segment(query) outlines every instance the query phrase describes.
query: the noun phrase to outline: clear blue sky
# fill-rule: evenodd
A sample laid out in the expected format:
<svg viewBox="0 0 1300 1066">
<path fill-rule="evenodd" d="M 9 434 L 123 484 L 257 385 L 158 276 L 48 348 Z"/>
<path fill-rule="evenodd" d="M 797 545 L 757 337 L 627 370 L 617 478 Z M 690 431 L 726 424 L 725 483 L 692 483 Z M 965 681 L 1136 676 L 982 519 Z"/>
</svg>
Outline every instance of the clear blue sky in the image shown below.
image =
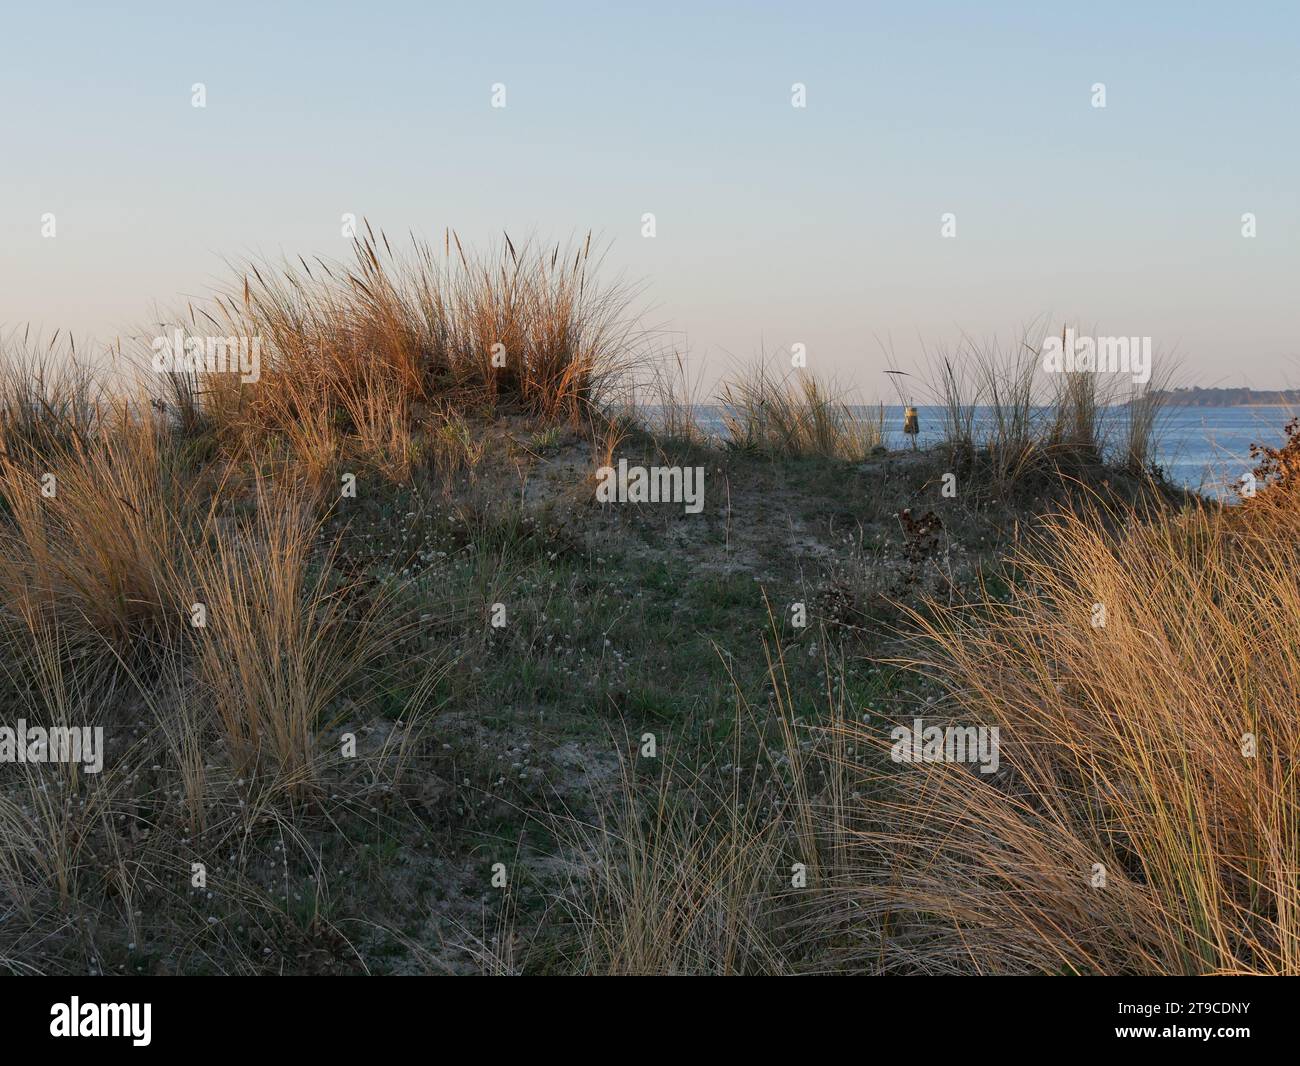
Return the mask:
<svg viewBox="0 0 1300 1066">
<path fill-rule="evenodd" d="M 0 324 L 66 328 L 101 340 L 129 331 L 223 276 L 223 257 L 257 253 L 345 254 L 339 215 L 350 210 L 395 233 L 456 227 L 467 240 L 489 241 L 503 229 L 552 237 L 593 229 L 611 242 L 610 263 L 647 283 L 648 322 L 678 331 L 678 342 L 712 367 L 801 341 L 812 365 L 885 396 L 877 337 L 891 336 L 901 358 L 965 332 L 1003 333 L 1041 314 L 1179 349 L 1188 377 L 1203 384 L 1300 384 L 1297 117 L 1300 113 L 1300 17 L 1294 4 L 981 3 L 553 4 L 493 3 L 9 4 L 0 23 Z M 957 215 L 957 239 L 939 237 L 942 213 Z M 790 106 L 791 83 L 807 84 L 807 109 Z M 494 82 L 507 85 L 507 108 L 489 107 Z M 1257 215 L 1258 237 L 1241 238 L 1242 213 Z M 192 83 L 206 83 L 207 108 L 191 107 Z M 1091 107 L 1092 83 L 1105 82 L 1107 108 Z M 657 237 L 640 236 L 642 213 L 657 215 Z M 57 215 L 57 238 L 41 238 L 43 213 Z"/>
</svg>

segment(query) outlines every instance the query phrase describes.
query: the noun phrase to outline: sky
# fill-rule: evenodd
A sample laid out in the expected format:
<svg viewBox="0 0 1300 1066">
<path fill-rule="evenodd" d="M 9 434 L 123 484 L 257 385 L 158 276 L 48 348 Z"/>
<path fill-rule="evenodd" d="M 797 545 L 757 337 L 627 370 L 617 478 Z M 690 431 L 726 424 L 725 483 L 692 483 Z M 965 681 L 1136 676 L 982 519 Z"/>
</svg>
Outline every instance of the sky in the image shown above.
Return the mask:
<svg viewBox="0 0 1300 1066">
<path fill-rule="evenodd" d="M 1300 5 L 1235 3 L 538 3 L 262 3 L 10 4 L 0 20 L 0 329 L 71 330 L 83 345 L 127 334 L 229 278 L 227 262 L 249 256 L 348 255 L 340 218 L 350 212 L 391 233 L 439 237 L 448 225 L 472 245 L 531 234 L 548 241 L 592 231 L 608 245 L 607 271 L 643 285 L 642 320 L 706 379 L 757 356 L 805 344 L 809 366 L 873 398 L 889 398 L 884 349 L 903 367 L 961 337 L 1013 337 L 1025 323 L 1076 324 L 1097 335 L 1150 336 L 1190 385 L 1299 386 L 1300 152 Z M 493 86 L 505 85 L 505 107 L 492 107 Z M 194 84 L 203 83 L 207 106 L 193 107 Z M 805 85 L 805 107 L 792 106 L 794 84 Z M 1245 214 L 1255 216 L 1255 237 L 1242 236 Z"/>
</svg>

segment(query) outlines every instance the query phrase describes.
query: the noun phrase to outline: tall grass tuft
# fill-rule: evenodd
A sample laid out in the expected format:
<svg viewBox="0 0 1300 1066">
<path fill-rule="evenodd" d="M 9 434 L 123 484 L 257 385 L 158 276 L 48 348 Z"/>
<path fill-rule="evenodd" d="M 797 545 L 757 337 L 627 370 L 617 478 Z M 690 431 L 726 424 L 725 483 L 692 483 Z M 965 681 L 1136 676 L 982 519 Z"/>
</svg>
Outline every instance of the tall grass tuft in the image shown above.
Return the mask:
<svg viewBox="0 0 1300 1066">
<path fill-rule="evenodd" d="M 680 352 L 676 352 L 671 360 L 657 362 L 651 365 L 651 376 L 645 390 L 649 397 L 654 414 L 651 419 L 651 427 L 657 436 L 666 441 L 689 445 L 702 445 L 707 443 L 708 435 L 701 425 L 701 408 L 699 383 L 691 379 L 686 360 Z"/>
<path fill-rule="evenodd" d="M 434 412 L 489 412 L 500 406 L 552 421 L 581 421 L 624 373 L 638 342 L 630 310 L 636 290 L 621 282 L 606 283 L 596 276 L 601 262 L 589 236 L 577 245 L 515 244 L 507 234 L 500 248 L 482 253 L 468 251 L 450 231 L 439 248 L 413 235 L 406 253 L 395 252 L 385 235 L 367 228 L 354 242 L 352 263 L 247 263 L 236 285 L 179 325 L 187 335 L 247 338 L 260 344 L 260 379 L 241 383 L 234 375 L 204 371 L 169 375 L 163 381 L 170 405 L 192 424 L 194 396 L 202 397 L 202 419 L 228 439 L 263 442 L 270 437 L 288 445 L 292 459 L 327 468 L 339 453 L 354 452 L 401 479 L 419 448 L 412 442 L 439 420 Z"/>
<path fill-rule="evenodd" d="M 188 530 L 198 511 L 193 486 L 182 477 L 156 420 L 119 411 L 111 432 L 55 440 L 48 431 L 38 453 L 17 458 L 7 449 L 0 457 L 0 496 L 8 513 L 0 529 L 0 607 L 9 623 L 59 624 L 66 640 L 89 655 L 113 648 L 124 650 L 180 626 L 180 605 L 174 597 L 174 562 L 183 554 Z"/>
<path fill-rule="evenodd" d="M 882 442 L 883 431 L 883 407 L 874 419 L 858 417 L 833 385 L 804 370 L 782 375 L 767 362 L 760 362 L 723 384 L 719 397 L 727 442 L 730 446 L 767 455 L 812 456 L 860 461 Z"/>
<path fill-rule="evenodd" d="M 89 439 L 97 429 L 107 401 L 97 375 L 76 353 L 70 342 L 59 346 L 57 331 L 43 347 L 29 334 L 0 339 L 0 440 L 5 454 L 15 461 L 26 461 L 55 448 L 66 448 Z"/>
<path fill-rule="evenodd" d="M 392 591 L 379 588 L 360 590 L 336 579 L 337 545 L 315 552 L 320 523 L 307 493 L 300 486 L 277 486 L 258 481 L 250 514 L 212 531 L 190 558 L 195 602 L 202 605 L 205 624 L 192 630 L 198 690 L 220 724 L 227 752 L 237 772 L 245 776 L 265 775 L 303 792 L 315 781 L 322 734 L 332 726 L 340 697 L 368 664 L 404 634 L 404 626 L 394 613 Z"/>
<path fill-rule="evenodd" d="M 1167 397 L 1175 376 L 1175 368 L 1169 363 L 1163 361 L 1145 384 L 1133 384 L 1123 402 L 1123 416 L 1119 453 L 1116 458 L 1120 465 L 1133 472 L 1151 471 L 1156 467 L 1163 416 L 1165 412 Z"/>
<path fill-rule="evenodd" d="M 860 887 L 861 914 L 891 921 L 894 964 L 923 972 L 1018 972 L 1125 974 L 1295 974 L 1300 971 L 1300 916 L 1294 882 L 1300 863 L 1300 787 L 1292 770 L 1300 745 L 1300 654 L 1293 637 L 1300 620 L 1297 543 L 1212 509 L 1159 514 L 1144 524 L 1136 514 L 1058 517 L 1019 559 L 1010 601 L 957 610 L 936 604 L 912 614 L 924 646 L 911 663 L 941 679 L 951 696 L 935 713 L 943 722 L 1000 727 L 1002 770 L 990 777 L 956 763 L 914 763 L 886 776 L 891 793 L 876 812 L 880 827 L 859 836 L 862 868 L 883 863 L 888 876 Z"/>
<path fill-rule="evenodd" d="M 1157 356 L 1149 382 L 1125 388 L 1128 380 L 1117 374 L 1073 370 L 1048 376 L 1042 370 L 1041 326 L 1036 323 L 1024 328 L 1016 345 L 1005 349 L 997 339 L 980 341 L 964 336 L 958 348 L 926 353 L 925 392 L 938 409 L 943 441 L 959 460 L 978 458 L 987 464 L 993 486 L 1007 486 L 1034 469 L 1112 462 L 1136 474 L 1155 471 L 1164 398 L 1177 368 L 1168 358 Z"/>
</svg>

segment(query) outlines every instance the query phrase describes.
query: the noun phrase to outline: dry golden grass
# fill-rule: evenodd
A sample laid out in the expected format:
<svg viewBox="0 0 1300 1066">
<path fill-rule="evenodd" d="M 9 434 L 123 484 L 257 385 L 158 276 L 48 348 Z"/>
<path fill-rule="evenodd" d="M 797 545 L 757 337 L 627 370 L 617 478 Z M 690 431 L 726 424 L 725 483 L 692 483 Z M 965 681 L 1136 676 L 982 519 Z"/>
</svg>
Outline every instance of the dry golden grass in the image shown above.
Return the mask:
<svg viewBox="0 0 1300 1066">
<path fill-rule="evenodd" d="M 321 751 L 321 737 L 338 724 L 342 697 L 372 663 L 397 646 L 411 633 L 415 621 L 398 602 L 400 584 L 360 578 L 340 579 L 338 542 L 323 541 L 311 494 L 299 484 L 256 481 L 250 501 L 251 513 L 210 525 L 204 540 L 189 554 L 186 572 L 192 583 L 194 604 L 203 605 L 205 626 L 190 628 L 196 693 L 220 725 L 225 753 L 236 773 L 246 777 L 269 776 L 300 795 L 314 786 L 320 762 L 338 755 Z M 412 715 L 421 709 L 439 672 L 435 669 L 426 673 L 410 700 Z M 377 694 L 369 690 L 356 693 L 346 705 L 351 716 L 363 712 Z"/>
<path fill-rule="evenodd" d="M 626 371 L 639 341 L 629 311 L 636 292 L 625 284 L 600 282 L 590 236 L 575 247 L 515 245 L 507 235 L 497 251 L 467 252 L 450 231 L 439 250 L 413 236 L 407 254 L 397 255 L 382 232 L 377 238 L 367 225 L 366 234 L 355 241 L 353 263 L 247 264 L 235 289 L 217 296 L 208 310 L 190 308 L 184 334 L 258 338 L 261 354 L 261 380 L 239 384 L 231 374 L 171 374 L 164 378 L 168 404 L 183 424 L 210 423 L 224 440 L 264 444 L 269 438 L 286 444 L 295 464 L 314 470 L 328 469 L 341 455 L 356 454 L 396 480 L 405 480 L 424 437 L 438 430 L 445 416 L 507 408 L 552 421 L 583 422 Z"/>
<path fill-rule="evenodd" d="M 992 484 L 1003 489 L 1037 468 L 1109 461 L 1136 474 L 1148 474 L 1157 460 L 1164 392 L 1176 377 L 1177 363 L 1157 352 L 1149 381 L 1139 386 L 1119 375 L 1077 371 L 1045 376 L 1042 370 L 1041 322 L 1025 327 L 1015 344 L 1006 349 L 995 339 L 981 341 L 965 336 L 957 349 L 926 352 L 923 388 L 929 401 L 938 407 L 944 443 L 962 460 L 980 453 L 987 458 Z"/>
<path fill-rule="evenodd" d="M 270 765 L 276 774 L 296 783 L 310 780 L 319 733 L 328 727 L 327 710 L 358 669 L 388 639 L 375 632 L 375 618 L 365 618 L 359 627 L 348 626 L 346 595 L 330 587 L 332 553 L 309 575 L 318 523 L 302 493 L 280 490 L 258 483 L 251 518 L 225 527 L 191 555 L 195 602 L 203 607 L 205 625 L 193 631 L 199 689 L 221 723 L 226 750 L 238 775 L 253 776 Z M 369 628 L 369 640 L 355 638 Z"/>
<path fill-rule="evenodd" d="M 1009 601 L 966 610 L 936 606 L 913 617 L 929 649 L 914 664 L 934 672 L 952 691 L 945 720 L 1000 726 L 1002 771 L 990 777 L 950 763 L 912 764 L 888 776 L 895 795 L 877 812 L 881 827 L 858 837 L 863 866 L 880 865 L 880 880 L 861 886 L 861 914 L 893 922 L 888 946 L 895 966 L 927 972 L 1053 972 L 1172 974 L 1300 972 L 1300 924 L 1295 883 L 1300 861 L 1300 794 L 1293 771 L 1300 733 L 1295 707 L 1300 688 L 1300 597 L 1294 578 L 1300 559 L 1295 539 L 1241 528 L 1237 518 L 1207 509 L 1140 520 L 1131 513 L 1110 529 L 1100 518 L 1061 517 L 1019 561 L 1022 572 Z M 1093 625 L 1097 604 L 1105 608 L 1105 626 Z"/>
<path fill-rule="evenodd" d="M 874 419 L 859 418 L 834 386 L 805 370 L 795 370 L 783 375 L 767 363 L 763 361 L 723 384 L 719 397 L 728 445 L 771 455 L 812 456 L 860 461 L 882 442 L 883 407 Z"/>
<path fill-rule="evenodd" d="M 700 381 L 692 379 L 685 356 L 676 351 L 670 359 L 663 359 L 652 363 L 650 376 L 642 392 L 649 400 L 653 413 L 650 418 L 650 428 L 657 437 L 667 443 L 693 445 L 708 444 L 708 435 L 701 426 L 702 403 Z M 634 413 L 639 406 L 635 398 L 629 405 Z"/>
<path fill-rule="evenodd" d="M 43 625 L 55 616 L 65 629 L 65 638 L 84 650 L 109 647 L 121 650 L 181 625 L 180 605 L 173 595 L 176 560 L 180 558 L 199 509 L 189 485 L 180 474 L 159 435 L 164 431 L 151 419 L 129 417 L 119 411 L 111 431 L 45 443 L 38 452 L 16 461 L 8 447 L 0 458 L 0 495 L 9 507 L 8 521 L 0 529 L 0 603 L 8 620 Z"/>
<path fill-rule="evenodd" d="M 79 359 L 71 342 L 60 346 L 57 331 L 43 347 L 26 332 L 23 337 L 0 338 L 0 442 L 6 455 L 15 462 L 26 460 L 49 449 L 89 439 L 99 426 L 106 399 L 99 380 L 89 367 Z"/>
<path fill-rule="evenodd" d="M 198 413 L 167 418 L 145 397 L 109 394 L 71 352 L 8 346 L 0 370 L 0 652 L 14 691 L 77 692 L 86 701 L 112 702 L 114 686 L 133 685 L 145 701 L 159 701 L 154 682 L 169 681 L 162 737 L 187 773 L 187 791 L 197 791 L 203 747 L 218 733 L 236 773 L 302 788 L 316 777 L 318 737 L 333 723 L 329 715 L 362 666 L 404 639 L 410 619 L 395 608 L 397 585 L 365 587 L 336 573 L 337 550 L 320 541 L 321 505 L 345 446 L 328 407 L 282 410 L 292 463 L 267 466 L 242 430 L 231 453 L 197 462 L 191 432 L 220 412 L 244 411 L 244 404 L 292 399 L 303 380 L 250 397 L 232 394 L 228 376 L 170 375 L 174 390 L 211 384 Z M 415 457 L 406 421 L 410 403 L 397 378 L 363 362 L 357 378 L 337 377 L 333 397 L 350 422 L 349 446 L 396 480 L 408 474 Z M 429 411 L 434 465 L 452 466 L 478 447 L 455 415 Z M 34 722 L 61 721 L 49 708 L 32 708 Z M 197 394 L 175 391 L 167 414 Z M 202 628 L 191 624 L 197 605 L 206 617 Z"/>
</svg>

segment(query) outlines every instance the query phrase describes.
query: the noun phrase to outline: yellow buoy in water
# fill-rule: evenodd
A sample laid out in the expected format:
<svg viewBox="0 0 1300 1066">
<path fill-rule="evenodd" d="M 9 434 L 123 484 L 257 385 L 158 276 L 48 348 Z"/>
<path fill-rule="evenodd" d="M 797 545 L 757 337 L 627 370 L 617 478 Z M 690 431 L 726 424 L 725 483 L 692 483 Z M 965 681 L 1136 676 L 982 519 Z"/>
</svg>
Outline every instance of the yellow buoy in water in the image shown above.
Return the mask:
<svg viewBox="0 0 1300 1066">
<path fill-rule="evenodd" d="M 909 406 L 905 408 L 903 432 L 912 438 L 912 445 L 915 450 L 917 446 L 917 436 L 919 433 L 919 418 L 917 408 Z"/>
</svg>

